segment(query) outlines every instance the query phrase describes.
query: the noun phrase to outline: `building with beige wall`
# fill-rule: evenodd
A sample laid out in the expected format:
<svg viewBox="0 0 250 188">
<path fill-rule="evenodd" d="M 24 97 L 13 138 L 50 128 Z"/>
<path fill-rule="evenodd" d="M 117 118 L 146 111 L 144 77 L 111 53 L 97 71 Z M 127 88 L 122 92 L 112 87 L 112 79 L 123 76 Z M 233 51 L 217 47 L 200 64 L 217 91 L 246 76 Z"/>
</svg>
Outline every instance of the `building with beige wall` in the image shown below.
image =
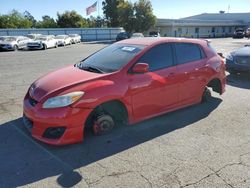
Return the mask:
<svg viewBox="0 0 250 188">
<path fill-rule="evenodd" d="M 150 31 L 157 31 L 162 35 L 160 36 L 179 37 L 202 38 L 226 37 L 232 36 L 236 28 L 246 28 L 250 26 L 250 13 L 225 13 L 211 14 L 206 13 L 198 15 L 180 19 L 158 19 L 155 27 L 150 29 Z"/>
</svg>

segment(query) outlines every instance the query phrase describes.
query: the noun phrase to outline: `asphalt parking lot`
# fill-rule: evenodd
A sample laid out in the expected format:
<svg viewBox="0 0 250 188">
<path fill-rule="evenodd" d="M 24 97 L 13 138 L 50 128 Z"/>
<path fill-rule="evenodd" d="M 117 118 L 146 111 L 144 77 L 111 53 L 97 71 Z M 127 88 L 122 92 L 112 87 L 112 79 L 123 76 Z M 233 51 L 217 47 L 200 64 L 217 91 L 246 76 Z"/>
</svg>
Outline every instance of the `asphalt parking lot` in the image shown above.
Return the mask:
<svg viewBox="0 0 250 188">
<path fill-rule="evenodd" d="M 87 134 L 83 143 L 60 147 L 55 147 L 47 145 L 32 139 L 25 129 L 22 123 L 22 100 L 30 84 L 41 75 L 64 66 L 75 63 L 97 50 L 108 44 L 101 43 L 82 43 L 63 48 L 35 51 L 1 52 L 0 57 L 0 187 L 15 187 L 19 186 L 38 187 L 157 187 L 203 187 L 234 188 L 250 187 L 250 77 L 244 75 L 228 76 L 226 92 L 222 97 L 213 93 L 213 98 L 209 103 L 197 105 L 180 110 L 131 126 L 121 126 L 106 136 L 94 136 L 90 133 Z M 228 39 L 212 39 L 212 44 L 218 51 L 226 55 L 231 51 L 246 44 L 250 44 L 250 40 L 244 39 Z"/>
</svg>

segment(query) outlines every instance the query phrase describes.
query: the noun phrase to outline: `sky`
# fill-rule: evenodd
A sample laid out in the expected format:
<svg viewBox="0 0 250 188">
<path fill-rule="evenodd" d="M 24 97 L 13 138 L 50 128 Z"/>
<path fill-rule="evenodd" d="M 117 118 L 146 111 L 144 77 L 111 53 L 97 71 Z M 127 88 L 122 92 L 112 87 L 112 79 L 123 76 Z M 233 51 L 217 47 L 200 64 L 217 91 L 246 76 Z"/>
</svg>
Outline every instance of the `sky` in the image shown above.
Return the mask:
<svg viewBox="0 0 250 188">
<path fill-rule="evenodd" d="M 250 0 L 208 0 L 204 1 L 200 0 L 151 0 L 152 5 L 154 14 L 159 18 L 165 18 L 176 19 L 186 17 L 203 13 L 217 13 L 221 10 L 228 12 L 228 7 L 230 13 L 243 12 L 250 12 Z M 0 0 L 0 14 L 7 14 L 13 9 L 23 12 L 26 10 L 30 12 L 37 20 L 41 20 L 43 15 L 48 15 L 56 19 L 57 12 L 62 13 L 67 10 L 75 10 L 84 17 L 87 18 L 86 12 L 86 8 L 96 2 L 96 0 Z M 99 13 L 102 17 L 102 8 L 101 4 L 102 0 L 99 0 Z M 98 11 L 91 14 L 93 16 L 98 16 Z M 132 2 L 136 2 L 136 0 L 129 0 Z"/>
</svg>

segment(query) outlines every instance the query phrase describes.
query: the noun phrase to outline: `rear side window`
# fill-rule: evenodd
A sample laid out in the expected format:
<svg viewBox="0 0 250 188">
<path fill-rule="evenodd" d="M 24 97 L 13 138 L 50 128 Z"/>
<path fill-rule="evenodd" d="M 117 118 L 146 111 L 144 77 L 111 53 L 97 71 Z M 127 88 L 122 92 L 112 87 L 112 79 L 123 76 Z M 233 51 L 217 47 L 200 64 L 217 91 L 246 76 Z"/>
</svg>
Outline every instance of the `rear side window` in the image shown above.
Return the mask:
<svg viewBox="0 0 250 188">
<path fill-rule="evenodd" d="M 176 43 L 175 46 L 177 59 L 177 63 L 180 64 L 184 64 L 190 62 L 199 60 L 204 58 L 205 56 L 204 52 L 200 49 L 199 45 L 195 44 L 187 43 Z"/>
<path fill-rule="evenodd" d="M 173 66 L 173 58 L 172 45 L 170 44 L 161 44 L 152 48 L 148 51 L 140 58 L 139 62 L 141 62 L 149 64 L 149 71 L 154 71 Z"/>
</svg>

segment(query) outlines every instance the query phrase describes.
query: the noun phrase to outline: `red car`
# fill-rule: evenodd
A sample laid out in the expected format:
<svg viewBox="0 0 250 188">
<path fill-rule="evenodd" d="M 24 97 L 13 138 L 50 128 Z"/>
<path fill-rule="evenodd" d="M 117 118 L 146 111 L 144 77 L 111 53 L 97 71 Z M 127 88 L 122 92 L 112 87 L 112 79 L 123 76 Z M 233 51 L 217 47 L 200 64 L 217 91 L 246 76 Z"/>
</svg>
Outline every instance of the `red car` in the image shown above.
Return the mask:
<svg viewBox="0 0 250 188">
<path fill-rule="evenodd" d="M 162 38 L 145 38 L 141 39 L 130 39 L 115 43 L 97 52 L 83 60 L 77 64 L 68 66 L 48 74 L 40 78 L 33 83 L 29 89 L 24 99 L 24 104 L 23 119 L 26 126 L 31 132 L 33 137 L 48 144 L 59 145 L 70 144 L 82 141 L 84 137 L 84 132 L 85 128 L 92 128 L 95 134 L 104 134 L 121 123 L 133 124 L 146 119 L 207 100 L 211 95 L 208 87 L 221 94 L 225 91 L 225 66 L 223 61 L 219 55 L 212 49 L 207 41 L 194 39 Z"/>
</svg>

